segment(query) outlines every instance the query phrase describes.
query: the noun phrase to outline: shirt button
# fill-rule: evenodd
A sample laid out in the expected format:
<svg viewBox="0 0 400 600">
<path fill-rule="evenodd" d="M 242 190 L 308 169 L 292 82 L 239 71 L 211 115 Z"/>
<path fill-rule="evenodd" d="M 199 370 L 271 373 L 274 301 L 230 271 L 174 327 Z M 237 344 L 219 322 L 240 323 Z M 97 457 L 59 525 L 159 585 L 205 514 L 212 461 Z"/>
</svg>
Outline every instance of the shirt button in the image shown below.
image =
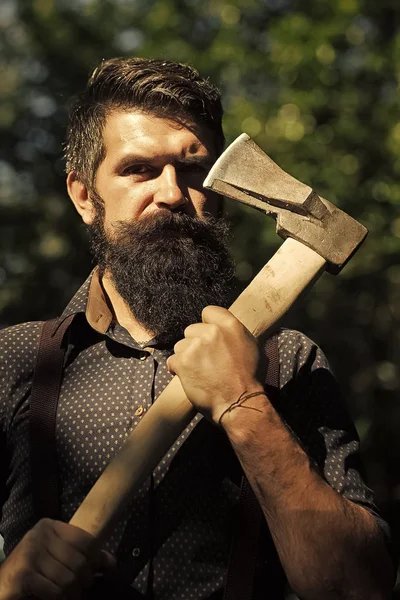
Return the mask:
<svg viewBox="0 0 400 600">
<path fill-rule="evenodd" d="M 135 414 L 136 416 L 140 416 L 144 413 L 145 409 L 145 408 L 141 406 L 136 409 Z"/>
<path fill-rule="evenodd" d="M 145 355 L 144 353 L 141 357 L 140 355 L 140 360 L 142 361 L 146 360 L 146 359 L 148 355 L 147 352 Z"/>
<path fill-rule="evenodd" d="M 132 551 L 132 556 L 136 558 L 139 557 L 140 553 L 141 553 L 140 548 L 134 548 Z"/>
</svg>

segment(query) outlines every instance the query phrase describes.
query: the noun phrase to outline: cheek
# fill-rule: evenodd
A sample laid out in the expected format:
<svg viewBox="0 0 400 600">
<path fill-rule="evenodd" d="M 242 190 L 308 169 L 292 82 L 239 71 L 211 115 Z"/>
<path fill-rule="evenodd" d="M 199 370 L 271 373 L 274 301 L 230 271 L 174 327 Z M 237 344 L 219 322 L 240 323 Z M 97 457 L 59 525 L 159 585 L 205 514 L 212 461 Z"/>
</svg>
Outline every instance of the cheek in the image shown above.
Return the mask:
<svg viewBox="0 0 400 600">
<path fill-rule="evenodd" d="M 136 221 L 146 209 L 149 203 L 148 194 L 145 194 L 143 189 L 141 193 L 128 188 L 126 189 L 120 189 L 107 199 L 105 209 L 105 217 L 106 223 L 111 224 L 118 221 L 129 222 Z"/>
<path fill-rule="evenodd" d="M 117 224 L 121 222 L 125 223 L 128 222 L 133 222 L 137 221 L 140 217 L 141 213 L 137 206 L 130 204 L 126 205 L 121 203 L 117 206 L 108 207 L 105 213 L 105 226 L 110 229 L 111 229 Z"/>
</svg>

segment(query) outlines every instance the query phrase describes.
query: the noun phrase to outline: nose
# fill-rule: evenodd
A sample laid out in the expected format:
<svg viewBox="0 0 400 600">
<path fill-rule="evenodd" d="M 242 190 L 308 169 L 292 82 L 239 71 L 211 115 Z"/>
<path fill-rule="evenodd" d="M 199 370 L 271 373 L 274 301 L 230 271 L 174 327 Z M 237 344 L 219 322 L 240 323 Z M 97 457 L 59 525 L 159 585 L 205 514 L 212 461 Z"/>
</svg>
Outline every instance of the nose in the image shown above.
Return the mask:
<svg viewBox="0 0 400 600">
<path fill-rule="evenodd" d="M 173 165 L 169 165 L 165 165 L 157 180 L 157 188 L 154 197 L 154 202 L 158 207 L 173 210 L 188 203 L 179 183 L 176 169 Z"/>
</svg>

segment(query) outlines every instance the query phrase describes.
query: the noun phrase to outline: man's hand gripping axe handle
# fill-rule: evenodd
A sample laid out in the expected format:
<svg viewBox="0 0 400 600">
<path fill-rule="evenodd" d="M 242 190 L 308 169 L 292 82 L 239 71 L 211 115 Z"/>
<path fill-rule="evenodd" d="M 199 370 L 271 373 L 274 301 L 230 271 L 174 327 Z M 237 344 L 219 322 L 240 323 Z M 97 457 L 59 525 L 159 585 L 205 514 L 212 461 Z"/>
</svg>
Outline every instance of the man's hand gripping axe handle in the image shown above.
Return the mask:
<svg viewBox="0 0 400 600">
<path fill-rule="evenodd" d="M 361 244 L 368 231 L 363 226 L 325 200 L 321 199 L 308 187 L 281 170 L 247 135 L 243 134 L 225 151 L 213 167 L 204 183 L 205 187 L 255 207 L 276 218 L 278 234 L 287 239 L 277 252 L 232 305 L 230 310 L 255 336 L 259 336 L 271 327 L 289 308 L 304 289 L 317 279 L 324 269 L 337 273 Z M 133 431 L 120 451 L 107 467 L 72 518 L 70 523 L 94 535 L 97 541 L 104 539 L 128 503 L 134 492 L 154 469 L 195 415 L 195 410 L 186 397 L 179 380 L 176 375 Z"/>
</svg>

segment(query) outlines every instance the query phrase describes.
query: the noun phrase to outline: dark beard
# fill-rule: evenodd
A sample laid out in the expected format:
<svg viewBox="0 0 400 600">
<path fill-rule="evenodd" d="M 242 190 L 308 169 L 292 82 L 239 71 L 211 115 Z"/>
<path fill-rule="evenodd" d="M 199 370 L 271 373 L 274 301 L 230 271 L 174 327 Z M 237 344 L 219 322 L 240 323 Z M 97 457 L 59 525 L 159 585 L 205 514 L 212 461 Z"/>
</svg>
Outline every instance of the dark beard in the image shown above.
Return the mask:
<svg viewBox="0 0 400 600">
<path fill-rule="evenodd" d="M 112 238 L 104 232 L 103 212 L 100 208 L 90 229 L 92 251 L 102 271 L 106 270 L 110 273 L 116 289 L 128 305 L 136 320 L 155 335 L 158 342 L 168 345 L 183 337 L 184 330 L 189 324 L 201 321 L 202 308 L 210 304 L 228 307 L 234 299 L 234 267 L 227 245 L 228 227 L 225 221 L 208 217 L 200 218 L 164 210 L 134 223 L 120 223 L 115 227 Z"/>
</svg>

